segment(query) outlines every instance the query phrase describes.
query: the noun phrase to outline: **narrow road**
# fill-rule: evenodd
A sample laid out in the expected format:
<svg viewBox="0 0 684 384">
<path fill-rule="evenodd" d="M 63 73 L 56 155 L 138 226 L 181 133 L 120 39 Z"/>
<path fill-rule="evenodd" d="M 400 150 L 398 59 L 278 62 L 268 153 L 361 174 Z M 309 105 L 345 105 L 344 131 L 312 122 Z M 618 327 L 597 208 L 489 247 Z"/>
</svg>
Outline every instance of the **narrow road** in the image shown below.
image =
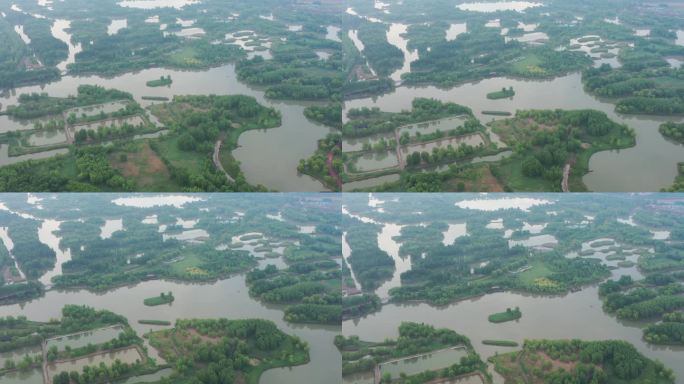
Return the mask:
<svg viewBox="0 0 684 384">
<path fill-rule="evenodd" d="M 342 187 L 342 182 L 337 171 L 334 169 L 333 164 L 334 155 L 332 151 L 327 154 L 327 158 L 326 163 L 329 171 L 329 175 L 334 179 L 339 190 L 341 191 Z"/>
<path fill-rule="evenodd" d="M 562 191 L 562 192 L 566 193 L 570 192 L 568 184 L 569 182 L 569 177 L 571 169 L 571 164 L 567 163 L 564 168 L 563 174 L 562 185 L 561 183 Z"/>
<path fill-rule="evenodd" d="M 225 170 L 220 160 L 220 151 L 222 143 L 222 139 L 220 139 L 215 142 L 213 157 L 213 161 L 217 169 L 223 173 L 226 177 L 229 182 L 235 182 L 235 181 Z"/>
</svg>

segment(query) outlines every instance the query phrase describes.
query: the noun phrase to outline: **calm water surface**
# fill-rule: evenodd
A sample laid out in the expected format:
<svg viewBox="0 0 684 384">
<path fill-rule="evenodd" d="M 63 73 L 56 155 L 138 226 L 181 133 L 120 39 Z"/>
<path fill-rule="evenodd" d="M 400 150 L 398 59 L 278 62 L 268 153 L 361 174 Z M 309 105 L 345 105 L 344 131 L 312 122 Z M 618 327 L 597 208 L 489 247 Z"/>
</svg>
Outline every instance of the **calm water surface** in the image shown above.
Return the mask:
<svg viewBox="0 0 684 384">
<path fill-rule="evenodd" d="M 94 76 L 76 77 L 67 75 L 58 81 L 44 85 L 22 87 L 0 95 L 0 101 L 5 109 L 9 105 L 16 105 L 18 96 L 23 93 L 46 92 L 52 96 L 63 97 L 75 94 L 78 86 L 82 84 L 94 84 L 109 88 L 116 88 L 133 94 L 136 100 L 145 107 L 153 102 L 141 100 L 141 96 L 159 96 L 171 98 L 175 95 L 195 95 L 212 94 L 225 95 L 244 94 L 254 97 L 262 104 L 279 110 L 282 115 L 282 126 L 267 130 L 254 130 L 245 132 L 240 136 L 237 149 L 233 151 L 234 157 L 241 162 L 241 168 L 245 174 L 247 181 L 253 184 L 262 184 L 268 188 L 283 191 L 320 191 L 326 189 L 321 183 L 308 176 L 299 174 L 296 169 L 300 159 L 308 158 L 317 149 L 317 142 L 332 130 L 322 125 L 311 122 L 303 114 L 305 107 L 311 103 L 297 103 L 266 100 L 263 90 L 250 87 L 237 80 L 233 64 L 204 71 L 194 72 L 172 70 L 156 68 L 109 78 Z M 35 154 L 11 158 L 7 156 L 7 145 L 0 145 L 0 165 L 5 165 L 24 160 L 49 157 L 66 151 Z M 174 81 L 170 87 L 148 88 L 145 83 L 152 79 L 157 79 L 163 75 L 171 75 Z M 8 120 L 0 120 L 0 124 Z"/>
<path fill-rule="evenodd" d="M 595 154 L 589 162 L 590 173 L 582 179 L 590 190 L 619 192 L 628 191 L 657 191 L 672 184 L 677 174 L 676 164 L 684 160 L 684 146 L 667 140 L 658 132 L 659 125 L 667 121 L 684 121 L 681 117 L 668 117 L 624 115 L 615 113 L 615 104 L 587 94 L 584 90 L 581 81 L 581 74 L 576 73 L 546 81 L 531 81 L 507 78 L 493 78 L 448 89 L 441 89 L 433 86 L 415 87 L 399 87 L 392 93 L 371 98 L 346 101 L 345 109 L 365 107 L 378 107 L 384 111 L 397 112 L 410 109 L 413 98 L 421 97 L 433 98 L 465 105 L 472 108 L 477 118 L 486 123 L 498 118 L 483 115 L 481 111 L 490 110 L 508 111 L 515 114 L 516 110 L 539 109 L 595 109 L 607 113 L 610 118 L 619 123 L 626 124 L 635 130 L 638 144 L 632 148 L 616 151 L 606 151 Z M 509 86 L 514 86 L 517 96 L 512 100 L 490 100 L 486 98 L 487 93 Z"/>
</svg>

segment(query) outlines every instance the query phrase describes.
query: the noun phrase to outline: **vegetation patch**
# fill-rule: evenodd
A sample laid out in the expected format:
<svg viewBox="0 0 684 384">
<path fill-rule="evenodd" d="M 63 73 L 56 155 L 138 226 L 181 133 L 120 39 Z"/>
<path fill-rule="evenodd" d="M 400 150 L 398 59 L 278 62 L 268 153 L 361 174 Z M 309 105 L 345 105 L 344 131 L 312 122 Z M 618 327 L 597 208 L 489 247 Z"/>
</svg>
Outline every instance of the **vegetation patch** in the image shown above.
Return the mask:
<svg viewBox="0 0 684 384">
<path fill-rule="evenodd" d="M 169 304 L 173 303 L 175 299 L 172 292 L 165 293 L 163 292 L 158 296 L 144 299 L 144 304 L 147 306 L 157 306 L 162 305 Z"/>
<path fill-rule="evenodd" d="M 581 380 L 585 382 L 660 383 L 674 383 L 674 374 L 660 363 L 646 358 L 630 344 L 623 341 L 527 340 L 522 351 L 498 355 L 491 358 L 497 372 L 505 378 L 506 382 L 525 382 L 535 384 L 554 382 L 576 382 Z"/>
<path fill-rule="evenodd" d="M 507 308 L 505 312 L 496 313 L 488 316 L 488 321 L 492 323 L 500 323 L 518 320 L 522 317 L 522 313 L 518 307 L 514 308 L 516 309 Z"/>
<path fill-rule="evenodd" d="M 194 380 L 203 383 L 210 383 L 211 377 L 219 378 L 220 382 L 240 382 L 248 384 L 257 384 L 262 373 L 268 369 L 301 365 L 309 362 L 309 349 L 306 343 L 294 336 L 287 335 L 277 328 L 273 322 L 259 319 L 237 320 L 218 319 L 204 320 L 177 320 L 175 328 L 147 333 L 151 345 L 156 348 L 164 359 L 176 367 L 171 379 L 179 383 L 189 383 Z"/>
</svg>

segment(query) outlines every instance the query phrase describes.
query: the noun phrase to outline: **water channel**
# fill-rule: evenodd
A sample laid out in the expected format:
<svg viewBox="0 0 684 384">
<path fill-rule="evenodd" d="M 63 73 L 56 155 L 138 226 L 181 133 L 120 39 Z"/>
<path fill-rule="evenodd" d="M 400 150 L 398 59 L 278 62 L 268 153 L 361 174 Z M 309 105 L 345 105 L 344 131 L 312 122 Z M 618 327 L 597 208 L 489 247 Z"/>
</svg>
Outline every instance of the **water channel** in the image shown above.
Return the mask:
<svg viewBox="0 0 684 384">
<path fill-rule="evenodd" d="M 486 123 L 498 118 L 483 115 L 482 111 L 490 110 L 503 111 L 514 113 L 518 110 L 535 109 L 594 109 L 605 112 L 613 120 L 627 125 L 635 130 L 637 143 L 635 147 L 621 150 L 600 152 L 592 156 L 589 165 L 590 172 L 582 179 L 591 191 L 657 191 L 672 184 L 677 174 L 676 164 L 684 160 L 684 146 L 665 139 L 658 131 L 659 126 L 666 121 L 684 121 L 683 117 L 669 117 L 626 115 L 616 113 L 614 103 L 590 95 L 583 90 L 580 73 L 573 73 L 565 76 L 543 81 L 536 81 L 506 78 L 492 78 L 447 89 L 430 86 L 413 87 L 401 86 L 391 93 L 364 99 L 350 100 L 345 103 L 345 110 L 364 107 L 379 107 L 382 111 L 397 112 L 410 109 L 413 98 L 432 98 L 464 105 L 472 108 L 477 118 Z M 511 100 L 490 100 L 485 96 L 492 91 L 513 86 L 517 95 Z M 373 185 L 369 179 L 365 185 Z"/>
<path fill-rule="evenodd" d="M 174 95 L 197 95 L 214 94 L 227 95 L 244 94 L 254 97 L 262 104 L 276 109 L 282 113 L 282 126 L 272 129 L 247 131 L 240 136 L 238 143 L 239 147 L 233 151 L 234 157 L 241 162 L 241 168 L 250 184 L 261 184 L 271 189 L 283 191 L 321 191 L 326 189 L 321 183 L 310 177 L 297 172 L 298 160 L 307 158 L 315 152 L 318 140 L 324 137 L 332 129 L 308 120 L 303 113 L 306 106 L 311 104 L 269 100 L 264 97 L 264 90 L 248 86 L 238 81 L 234 65 L 231 64 L 203 71 L 185 71 L 156 68 L 109 78 L 94 76 L 66 76 L 58 81 L 38 86 L 29 86 L 18 88 L 0 95 L 0 102 L 5 107 L 17 104 L 18 96 L 23 93 L 46 92 L 52 96 L 63 97 L 75 94 L 78 86 L 84 84 L 94 84 L 109 88 L 115 88 L 131 93 L 141 105 L 148 106 L 153 102 L 142 100 L 142 96 L 153 96 L 173 98 Z M 16 157 L 8 157 L 8 145 L 0 145 L 0 166 L 30 159 L 39 159 L 53 156 L 66 150 L 50 151 Z M 8 116 L 0 116 L 0 133 L 14 130 L 31 129 L 32 125 L 10 119 Z M 173 84 L 169 87 L 150 88 L 145 85 L 147 81 L 169 75 L 173 78 Z"/>
</svg>

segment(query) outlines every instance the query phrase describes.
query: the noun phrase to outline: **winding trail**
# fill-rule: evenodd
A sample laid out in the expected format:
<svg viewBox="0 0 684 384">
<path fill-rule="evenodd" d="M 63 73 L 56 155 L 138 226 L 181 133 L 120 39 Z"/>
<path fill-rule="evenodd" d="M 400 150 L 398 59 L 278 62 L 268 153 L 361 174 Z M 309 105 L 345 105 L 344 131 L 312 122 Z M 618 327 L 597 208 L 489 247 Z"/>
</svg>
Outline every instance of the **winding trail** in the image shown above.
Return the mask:
<svg viewBox="0 0 684 384">
<path fill-rule="evenodd" d="M 342 191 L 342 181 L 337 171 L 334 169 L 333 164 L 334 155 L 333 151 L 331 151 L 327 154 L 327 158 L 326 163 L 328 168 L 329 174 L 335 181 L 338 188 L 338 190 Z"/>
<path fill-rule="evenodd" d="M 563 174 L 563 179 L 561 184 L 561 188 L 563 193 L 568 193 L 570 192 L 569 183 L 569 179 L 572 168 L 576 163 L 577 159 L 577 155 L 576 154 L 572 154 L 570 158 L 568 160 L 564 167 Z"/>
<path fill-rule="evenodd" d="M 220 160 L 220 151 L 222 143 L 223 138 L 221 138 L 215 142 L 214 150 L 213 155 L 213 161 L 215 166 L 219 171 L 223 173 L 229 182 L 235 182 L 235 181 L 225 170 Z"/>
</svg>

